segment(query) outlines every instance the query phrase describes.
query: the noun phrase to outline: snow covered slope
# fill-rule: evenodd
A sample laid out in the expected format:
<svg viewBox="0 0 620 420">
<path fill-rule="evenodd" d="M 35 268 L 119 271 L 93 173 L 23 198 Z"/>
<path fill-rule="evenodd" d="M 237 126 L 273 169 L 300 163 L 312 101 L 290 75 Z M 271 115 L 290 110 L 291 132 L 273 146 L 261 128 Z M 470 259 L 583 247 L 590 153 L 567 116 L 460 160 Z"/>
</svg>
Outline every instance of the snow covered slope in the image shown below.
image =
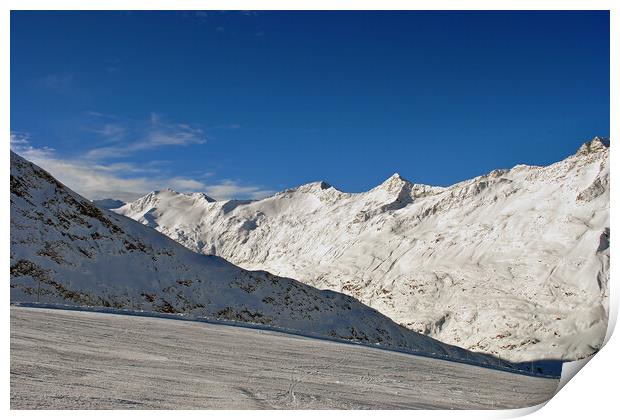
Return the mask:
<svg viewBox="0 0 620 420">
<path fill-rule="evenodd" d="M 195 253 L 154 230 L 123 216 L 95 207 L 92 203 L 67 188 L 46 172 L 11 152 L 11 302 L 60 303 L 81 306 L 107 307 L 186 314 L 188 318 L 207 318 L 263 324 L 314 336 L 357 341 L 361 343 L 468 361 L 478 364 L 505 365 L 488 356 L 469 352 L 408 330 L 349 296 L 331 291 L 322 291 L 290 279 L 280 278 L 263 271 L 250 272 L 233 265 L 218 256 L 207 256 Z M 194 199 L 207 201 L 206 197 L 195 195 Z"/>
<path fill-rule="evenodd" d="M 169 190 L 151 193 L 115 211 L 153 227 L 196 252 L 218 255 L 246 269 L 264 269 L 279 275 L 293 277 L 309 285 L 347 293 L 408 328 L 471 350 L 487 352 L 516 361 L 547 358 L 574 359 L 591 354 L 600 346 L 606 331 L 609 255 L 609 140 L 596 138 L 567 159 L 546 167 L 520 165 L 508 170 L 499 170 L 446 188 L 412 184 L 396 174 L 369 192 L 354 194 L 342 192 L 324 182 L 303 185 L 259 201 L 235 201 L 217 202 L 197 194 L 182 194 Z"/>
<path fill-rule="evenodd" d="M 10 313 L 10 409 L 336 409 L 491 409 L 528 407 L 550 400 L 558 385 L 558 380 L 521 375 L 440 360 L 315 339 L 306 339 L 291 335 L 236 327 L 165 319 L 88 312 L 12 307 Z"/>
</svg>

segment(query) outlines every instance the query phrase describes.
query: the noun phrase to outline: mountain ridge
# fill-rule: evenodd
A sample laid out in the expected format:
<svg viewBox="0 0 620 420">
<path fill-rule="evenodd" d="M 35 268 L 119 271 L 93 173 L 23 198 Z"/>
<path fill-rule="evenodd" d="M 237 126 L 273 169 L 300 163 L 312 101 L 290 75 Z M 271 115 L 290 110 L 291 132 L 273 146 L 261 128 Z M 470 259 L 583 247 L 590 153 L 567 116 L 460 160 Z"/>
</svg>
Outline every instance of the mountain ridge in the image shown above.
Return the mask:
<svg viewBox="0 0 620 420">
<path fill-rule="evenodd" d="M 158 232 L 121 215 L 97 207 L 62 184 L 42 169 L 11 152 L 11 228 L 10 283 L 12 303 L 33 303 L 41 306 L 68 305 L 79 308 L 146 313 L 182 314 L 186 319 L 217 320 L 266 326 L 316 337 L 350 341 L 373 346 L 509 370 L 526 371 L 528 366 L 517 366 L 487 355 L 470 352 L 411 331 L 395 323 L 384 315 L 349 296 L 331 291 L 317 289 L 292 279 L 275 276 L 265 271 L 247 271 L 232 264 L 220 257 L 197 254 Z M 545 373 L 545 365 L 537 365 Z M 551 374 L 558 374 L 553 366 Z"/>
<path fill-rule="evenodd" d="M 511 169 L 501 169 L 442 188 L 410 183 L 396 173 L 374 189 L 360 193 L 345 193 L 320 182 L 290 189 L 261 200 L 242 202 L 213 202 L 198 211 L 182 204 L 172 209 L 165 201 L 154 207 L 157 229 L 196 252 L 220 255 L 247 269 L 262 269 L 297 278 L 311 286 L 348 293 L 407 327 L 450 343 L 520 361 L 535 358 L 573 359 L 588 356 L 599 347 L 606 329 L 609 264 L 608 240 L 609 232 L 609 189 L 608 140 L 596 137 L 564 160 L 548 166 L 517 165 Z M 115 210 L 144 223 L 144 215 L 125 207 Z"/>
</svg>

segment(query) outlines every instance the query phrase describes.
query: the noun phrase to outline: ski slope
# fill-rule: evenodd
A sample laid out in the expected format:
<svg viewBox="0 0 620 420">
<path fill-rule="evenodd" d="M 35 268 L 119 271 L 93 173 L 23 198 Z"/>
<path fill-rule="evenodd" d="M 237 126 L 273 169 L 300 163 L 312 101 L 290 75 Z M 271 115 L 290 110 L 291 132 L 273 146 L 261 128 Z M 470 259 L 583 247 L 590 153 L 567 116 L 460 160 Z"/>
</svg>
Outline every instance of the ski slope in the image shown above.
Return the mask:
<svg viewBox="0 0 620 420">
<path fill-rule="evenodd" d="M 73 311 L 11 307 L 11 352 L 10 401 L 11 409 L 435 409 L 478 409 L 519 408 L 538 404 L 552 397 L 558 383 L 557 379 L 538 378 L 445 361 L 352 345 L 237 327 L 155 318 Z"/>
</svg>

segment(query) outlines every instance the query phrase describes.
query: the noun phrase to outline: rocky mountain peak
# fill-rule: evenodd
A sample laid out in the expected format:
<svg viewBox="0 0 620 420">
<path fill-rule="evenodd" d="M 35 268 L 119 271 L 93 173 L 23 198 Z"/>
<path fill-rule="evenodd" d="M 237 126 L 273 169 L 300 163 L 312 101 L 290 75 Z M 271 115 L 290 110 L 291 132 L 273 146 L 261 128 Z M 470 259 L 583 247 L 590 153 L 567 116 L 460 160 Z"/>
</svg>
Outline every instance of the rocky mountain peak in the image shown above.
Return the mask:
<svg viewBox="0 0 620 420">
<path fill-rule="evenodd" d="M 395 193 L 399 193 L 406 189 L 410 190 L 413 185 L 412 183 L 405 179 L 398 173 L 395 173 L 387 179 L 381 184 L 376 188 L 380 189 Z"/>
<path fill-rule="evenodd" d="M 292 191 L 297 192 L 305 193 L 312 192 L 318 192 L 332 188 L 334 188 L 330 184 L 324 181 L 318 181 L 305 184 L 293 189 Z"/>
<path fill-rule="evenodd" d="M 607 150 L 610 146 L 610 142 L 609 138 L 607 138 L 596 136 L 590 141 L 583 144 L 577 151 L 576 155 L 581 155 L 601 152 Z"/>
</svg>

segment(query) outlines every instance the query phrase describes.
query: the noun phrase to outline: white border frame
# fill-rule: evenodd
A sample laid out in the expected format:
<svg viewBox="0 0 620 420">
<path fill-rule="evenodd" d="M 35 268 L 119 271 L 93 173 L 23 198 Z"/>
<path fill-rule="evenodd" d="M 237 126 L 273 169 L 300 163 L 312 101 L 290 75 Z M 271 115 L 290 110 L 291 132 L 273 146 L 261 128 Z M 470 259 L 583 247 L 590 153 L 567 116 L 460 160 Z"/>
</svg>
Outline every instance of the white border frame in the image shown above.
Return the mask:
<svg viewBox="0 0 620 420">
<path fill-rule="evenodd" d="M 462 0 L 442 0 L 432 1 L 410 0 L 355 1 L 323 0 L 289 2 L 281 0 L 179 0 L 175 1 L 153 0 L 149 1 L 133 0 L 58 0 L 53 2 L 42 0 L 4 0 L 0 17 L 0 81 L 1 85 L 0 126 L 6 140 L 3 146 L 2 177 L 9 178 L 10 88 L 10 10 L 242 10 L 492 10 L 610 10 L 610 115 L 618 115 L 618 79 L 620 75 L 618 47 L 620 19 L 619 2 L 609 0 L 569 1 L 537 0 L 506 1 L 476 0 L 466 2 Z M 465 418 L 470 419 L 516 417 L 534 412 L 535 418 L 607 418 L 609 413 L 617 412 L 615 382 L 619 364 L 616 355 L 620 353 L 617 337 L 611 336 L 618 315 L 618 293 L 612 280 L 610 284 L 610 323 L 604 348 L 588 363 L 588 367 L 565 387 L 540 410 L 541 406 L 518 410 L 478 411 L 426 411 L 413 413 L 409 411 L 392 411 L 384 414 L 393 419 L 408 419 L 413 416 L 427 418 Z M 4 303 L 1 308 L 3 320 L 1 325 L 4 342 L 1 361 L 3 367 L 2 386 L 4 390 L 3 411 L 16 418 L 44 417 L 48 419 L 80 418 L 86 415 L 95 418 L 107 418 L 111 415 L 151 420 L 167 418 L 171 413 L 163 411 L 9 411 L 10 368 L 9 287 L 0 287 Z M 257 419 L 285 419 L 292 415 L 301 419 L 310 419 L 318 416 L 330 418 L 370 418 L 383 414 L 366 411 L 297 411 L 293 413 L 284 411 L 212 411 L 207 414 L 200 411 L 179 411 L 172 415 L 194 418 L 209 416 L 232 418 L 251 416 Z M 5 259 L 5 272 L 8 277 L 10 210 L 8 199 L 1 207 L 2 233 L 2 254 Z M 612 143 L 618 136 L 618 123 L 611 118 L 610 124 Z M 9 184 L 5 181 L 0 186 L 0 196 L 9 197 Z M 612 193 L 610 202 L 612 225 L 616 214 L 615 198 Z M 566 370 L 578 371 L 585 363 L 575 362 Z M 611 153 L 611 172 L 615 173 L 617 165 Z M 612 261 L 610 278 L 614 278 L 615 265 Z M 611 247 L 614 262 L 617 248 Z"/>
</svg>

